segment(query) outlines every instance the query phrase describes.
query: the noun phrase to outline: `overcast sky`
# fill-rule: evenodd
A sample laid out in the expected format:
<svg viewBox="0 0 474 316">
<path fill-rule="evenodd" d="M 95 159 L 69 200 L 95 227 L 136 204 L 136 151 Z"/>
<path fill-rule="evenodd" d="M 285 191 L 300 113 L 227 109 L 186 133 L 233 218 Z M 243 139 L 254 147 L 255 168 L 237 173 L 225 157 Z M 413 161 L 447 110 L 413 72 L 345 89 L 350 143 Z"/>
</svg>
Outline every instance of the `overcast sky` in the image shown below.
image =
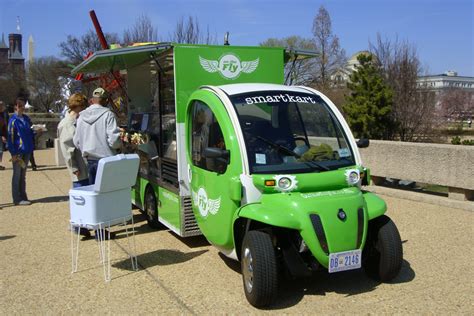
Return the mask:
<svg viewBox="0 0 474 316">
<path fill-rule="evenodd" d="M 257 45 L 269 37 L 281 38 L 295 34 L 310 39 L 313 19 L 321 5 L 325 6 L 332 19 L 333 32 L 340 38 L 340 42 L 349 58 L 353 53 L 368 48 L 369 41 L 374 41 L 378 31 L 384 37 L 393 39 L 398 35 L 398 39 L 407 40 L 416 46 L 420 59 L 430 74 L 437 74 L 454 69 L 459 75 L 474 76 L 473 11 L 473 0 L 329 0 L 325 1 L 293 0 L 193 0 L 63 0 L 0 0 L 0 33 L 8 34 L 16 31 L 16 17 L 20 16 L 23 38 L 24 58 L 27 54 L 27 40 L 31 34 L 35 42 L 35 57 L 50 55 L 60 56 L 58 43 L 65 40 L 68 35 L 80 36 L 93 27 L 89 15 L 89 10 L 94 9 L 105 32 L 115 32 L 121 35 L 124 29 L 132 26 L 137 17 L 142 14 L 147 14 L 158 29 L 161 40 L 168 40 L 179 18 L 191 15 L 197 17 L 202 27 L 209 26 L 211 33 L 217 36 L 219 43 L 223 42 L 223 33 L 230 31 L 230 44 L 235 45 Z"/>
</svg>

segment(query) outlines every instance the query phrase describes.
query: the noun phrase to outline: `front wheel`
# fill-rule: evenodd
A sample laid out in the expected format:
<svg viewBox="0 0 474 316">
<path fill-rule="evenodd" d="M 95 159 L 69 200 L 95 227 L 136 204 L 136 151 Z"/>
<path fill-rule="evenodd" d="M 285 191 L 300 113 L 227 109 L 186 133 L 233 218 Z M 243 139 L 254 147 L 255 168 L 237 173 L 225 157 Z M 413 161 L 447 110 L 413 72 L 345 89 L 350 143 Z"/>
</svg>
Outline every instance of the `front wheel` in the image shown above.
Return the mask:
<svg viewBox="0 0 474 316">
<path fill-rule="evenodd" d="M 263 307 L 271 304 L 276 298 L 278 287 L 278 276 L 276 255 L 271 238 L 268 234 L 258 231 L 250 231 L 245 235 L 242 246 L 241 259 L 241 265 L 244 289 L 246 297 L 250 304 L 256 307 Z"/>
<path fill-rule="evenodd" d="M 403 250 L 400 236 L 397 228 L 391 219 L 384 215 L 377 218 L 370 221 L 369 220 L 368 235 L 362 258 L 363 258 L 363 262 L 362 262 L 364 269 L 369 276 L 383 282 L 387 282 L 393 279 L 399 274 L 403 260 Z"/>
</svg>

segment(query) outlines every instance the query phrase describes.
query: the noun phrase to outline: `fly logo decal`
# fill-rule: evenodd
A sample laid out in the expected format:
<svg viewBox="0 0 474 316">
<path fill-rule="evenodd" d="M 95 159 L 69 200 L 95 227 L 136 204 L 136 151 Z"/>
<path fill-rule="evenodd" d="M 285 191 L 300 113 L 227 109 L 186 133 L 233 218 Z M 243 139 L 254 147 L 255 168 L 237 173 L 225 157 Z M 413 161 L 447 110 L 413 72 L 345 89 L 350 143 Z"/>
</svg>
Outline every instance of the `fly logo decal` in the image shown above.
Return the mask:
<svg viewBox="0 0 474 316">
<path fill-rule="evenodd" d="M 192 191 L 193 201 L 194 205 L 198 207 L 201 216 L 205 217 L 209 214 L 215 215 L 218 213 L 220 206 L 221 200 L 221 196 L 217 199 L 209 199 L 205 190 L 201 187 L 202 188 L 199 188 L 198 192 Z"/>
<path fill-rule="evenodd" d="M 219 72 L 224 78 L 232 80 L 238 78 L 241 72 L 247 73 L 251 73 L 255 71 L 259 64 L 259 58 L 252 61 L 240 61 L 239 57 L 233 54 L 227 54 L 222 56 L 219 60 L 210 60 L 203 58 L 199 55 L 199 60 L 201 65 L 203 69 L 210 73 Z"/>
</svg>

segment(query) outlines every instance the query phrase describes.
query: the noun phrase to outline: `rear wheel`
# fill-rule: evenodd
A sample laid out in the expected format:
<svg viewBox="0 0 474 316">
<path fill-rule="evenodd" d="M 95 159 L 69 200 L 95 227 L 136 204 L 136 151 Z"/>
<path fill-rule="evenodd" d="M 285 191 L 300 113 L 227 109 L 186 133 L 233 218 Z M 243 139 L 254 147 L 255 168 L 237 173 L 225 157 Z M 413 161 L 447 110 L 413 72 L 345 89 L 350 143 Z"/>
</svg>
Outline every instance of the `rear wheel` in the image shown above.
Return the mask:
<svg viewBox="0 0 474 316">
<path fill-rule="evenodd" d="M 401 240 L 397 227 L 389 217 L 384 215 L 373 220 L 369 221 L 368 235 L 362 258 L 363 258 L 363 266 L 366 273 L 371 277 L 383 282 L 387 282 L 393 279 L 399 274 L 403 260 L 403 252 Z"/>
<path fill-rule="evenodd" d="M 145 194 L 145 213 L 147 220 L 149 226 L 153 228 L 159 228 L 160 224 L 158 218 L 158 212 L 155 194 L 152 188 L 148 187 Z"/>
<path fill-rule="evenodd" d="M 246 297 L 250 304 L 256 307 L 262 307 L 270 305 L 276 298 L 278 287 L 278 279 L 277 262 L 274 248 L 270 237 L 268 234 L 258 231 L 250 231 L 245 235 L 242 246 L 241 259 L 241 264 L 243 284 Z"/>
</svg>

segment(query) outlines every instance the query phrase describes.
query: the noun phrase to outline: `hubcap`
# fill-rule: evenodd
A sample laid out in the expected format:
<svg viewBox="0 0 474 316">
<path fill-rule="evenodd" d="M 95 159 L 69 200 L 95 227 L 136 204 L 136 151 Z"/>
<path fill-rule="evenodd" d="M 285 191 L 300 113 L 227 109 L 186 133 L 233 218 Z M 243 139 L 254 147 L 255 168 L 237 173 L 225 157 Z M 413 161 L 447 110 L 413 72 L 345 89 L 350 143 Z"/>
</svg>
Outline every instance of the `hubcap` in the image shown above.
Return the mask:
<svg viewBox="0 0 474 316">
<path fill-rule="evenodd" d="M 251 253 L 249 248 L 246 247 L 244 251 L 243 262 L 243 267 L 242 271 L 244 279 L 244 283 L 247 291 L 249 294 L 252 290 L 253 286 L 253 261 Z"/>
</svg>

